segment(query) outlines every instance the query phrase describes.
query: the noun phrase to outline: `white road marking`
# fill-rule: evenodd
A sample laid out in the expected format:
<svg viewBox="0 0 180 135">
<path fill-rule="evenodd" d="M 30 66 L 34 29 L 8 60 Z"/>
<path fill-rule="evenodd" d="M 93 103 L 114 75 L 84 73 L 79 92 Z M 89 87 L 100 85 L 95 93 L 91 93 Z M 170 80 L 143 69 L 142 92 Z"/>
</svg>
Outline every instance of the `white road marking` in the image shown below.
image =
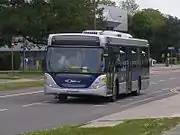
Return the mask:
<svg viewBox="0 0 180 135">
<path fill-rule="evenodd" d="M 151 93 L 148 94 L 155 94 L 160 93 L 164 90 L 161 90 Z"/>
<path fill-rule="evenodd" d="M 37 94 L 44 92 L 42 91 L 37 91 L 33 92 L 28 92 L 15 94 L 6 95 L 0 96 L 0 98 L 5 98 L 14 97 L 23 96 Z"/>
<path fill-rule="evenodd" d="M 104 107 L 108 105 L 94 105 L 92 106 L 99 107 Z"/>
<path fill-rule="evenodd" d="M 52 101 L 43 101 L 43 103 L 55 103 Z"/>
<path fill-rule="evenodd" d="M 162 91 L 165 91 L 171 89 L 169 88 L 163 88 Z"/>
<path fill-rule="evenodd" d="M 157 82 L 165 82 L 165 80 L 160 80 Z"/>
<path fill-rule="evenodd" d="M 0 112 L 8 111 L 8 109 L 4 108 L 5 109 L 0 109 Z"/>
<path fill-rule="evenodd" d="M 175 93 L 179 93 L 178 89 L 174 88 L 170 90 L 171 92 Z"/>
<path fill-rule="evenodd" d="M 34 103 L 23 105 L 21 106 L 24 107 L 28 107 L 36 105 L 42 105 L 44 103 L 39 102 L 38 103 Z"/>
<path fill-rule="evenodd" d="M 153 84 L 159 84 L 155 82 L 150 82 L 151 86 Z"/>
<path fill-rule="evenodd" d="M 172 80 L 176 79 L 175 76 L 174 78 L 170 78 L 170 80 Z"/>
</svg>

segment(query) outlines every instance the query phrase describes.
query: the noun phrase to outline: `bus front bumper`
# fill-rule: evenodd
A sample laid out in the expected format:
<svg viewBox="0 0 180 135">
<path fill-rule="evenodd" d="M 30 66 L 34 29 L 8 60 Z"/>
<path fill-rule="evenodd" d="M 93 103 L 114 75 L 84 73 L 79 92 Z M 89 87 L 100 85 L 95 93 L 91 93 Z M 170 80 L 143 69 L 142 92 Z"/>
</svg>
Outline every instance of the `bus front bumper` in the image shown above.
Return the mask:
<svg viewBox="0 0 180 135">
<path fill-rule="evenodd" d="M 81 89 L 76 89 L 72 88 L 74 89 L 64 88 L 57 88 L 51 87 L 45 84 L 44 87 L 44 94 L 47 95 L 57 95 L 61 94 L 71 96 L 82 96 L 80 95 L 84 96 L 82 95 L 91 96 L 99 96 L 106 97 L 110 95 L 107 95 L 107 90 L 106 86 L 96 89 L 87 88 Z"/>
</svg>

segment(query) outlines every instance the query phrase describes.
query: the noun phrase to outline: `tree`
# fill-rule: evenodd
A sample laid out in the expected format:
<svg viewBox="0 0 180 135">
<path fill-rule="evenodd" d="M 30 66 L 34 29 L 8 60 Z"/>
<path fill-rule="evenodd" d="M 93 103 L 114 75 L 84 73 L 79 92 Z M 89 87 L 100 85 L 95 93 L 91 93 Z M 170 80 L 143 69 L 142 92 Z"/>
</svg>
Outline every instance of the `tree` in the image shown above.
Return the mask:
<svg viewBox="0 0 180 135">
<path fill-rule="evenodd" d="M 99 3 L 100 4 L 106 5 L 109 6 L 116 6 L 116 2 L 114 2 L 110 0 L 100 0 Z"/>
<path fill-rule="evenodd" d="M 179 19 L 176 17 L 170 16 L 172 15 L 167 15 L 165 19 L 166 23 L 166 27 L 167 28 L 163 29 L 164 34 L 165 32 L 166 38 L 167 46 L 171 46 L 180 47 L 180 19 Z"/>
<path fill-rule="evenodd" d="M 133 32 L 131 32 L 132 22 L 132 16 L 138 11 L 139 7 L 139 6 L 136 2 L 135 0 L 122 0 L 124 1 L 120 1 L 120 8 L 127 11 L 128 13 L 128 32 L 131 33 Z"/>
<path fill-rule="evenodd" d="M 172 47 L 172 46 L 178 49 L 179 47 L 180 49 L 180 19 L 179 19 L 176 17 L 174 17 L 170 15 L 166 15 L 165 17 L 166 25 L 161 31 L 162 34 L 163 32 L 163 39 L 165 51 L 164 52 L 165 54 L 168 53 L 168 47 Z M 176 51 L 177 53 L 177 50 Z"/>
<path fill-rule="evenodd" d="M 2 8 L 0 11 L 0 30 L 1 44 L 6 44 L 10 45 L 11 40 L 12 36 L 20 35 L 29 41 L 38 44 L 46 44 L 48 34 L 52 33 L 65 32 L 77 32 L 81 31 L 85 29 L 93 29 L 93 21 L 94 15 L 93 8 L 93 4 L 91 0 L 50 0 L 47 2 L 44 0 L 32 0 L 28 2 L 25 2 L 21 0 L 14 0 L 7 3 L 6 2 L 6 6 L 2 6 Z M 101 15 L 99 15 L 102 12 L 98 10 L 99 21 L 101 21 Z"/>
<path fill-rule="evenodd" d="M 20 6 L 23 2 L 22 0 L 1 0 L 0 3 L 0 20 L 1 18 L 0 25 L 0 46 L 5 45 L 11 45 L 12 36 L 16 33 L 14 28 L 11 27 L 13 27 L 17 24 L 18 18 L 15 18 L 18 16 L 12 16 L 12 14 L 17 14 L 15 13 L 17 6 Z M 21 4 L 20 2 L 21 1 Z"/>
<path fill-rule="evenodd" d="M 127 10 L 129 15 L 132 15 L 136 13 L 139 8 L 139 6 L 136 2 L 135 0 L 124 0 L 120 2 L 120 5 L 121 9 Z"/>
<path fill-rule="evenodd" d="M 162 29 L 164 29 L 165 26 L 166 28 L 166 23 L 165 18 L 162 13 L 157 10 L 151 9 L 144 9 L 144 10 L 137 12 L 132 18 L 132 25 L 131 29 L 134 36 L 139 38 L 143 38 L 148 40 L 150 44 L 151 56 L 158 58 L 161 57 L 160 54 L 160 52 L 164 51 L 165 47 L 164 46 L 164 41 Z"/>
</svg>

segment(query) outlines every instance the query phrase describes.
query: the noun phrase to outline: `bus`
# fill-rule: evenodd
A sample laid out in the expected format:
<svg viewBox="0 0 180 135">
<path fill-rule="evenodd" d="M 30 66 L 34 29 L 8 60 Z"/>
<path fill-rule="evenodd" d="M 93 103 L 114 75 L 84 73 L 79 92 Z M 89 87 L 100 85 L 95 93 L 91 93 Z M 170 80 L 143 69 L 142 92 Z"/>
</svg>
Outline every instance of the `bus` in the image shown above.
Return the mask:
<svg viewBox="0 0 180 135">
<path fill-rule="evenodd" d="M 127 94 L 140 95 L 140 91 L 148 88 L 149 84 L 149 45 L 147 40 L 134 38 L 131 36 L 123 36 L 123 33 L 119 33 L 115 31 L 107 31 L 97 32 L 93 33 L 86 30 L 86 32 L 78 33 L 68 33 L 50 34 L 48 38 L 48 43 L 46 52 L 45 63 L 45 74 L 44 95 L 54 95 L 60 101 L 66 101 L 70 97 L 83 97 L 87 96 L 104 97 L 108 99 L 113 102 L 117 100 L 119 94 Z"/>
</svg>

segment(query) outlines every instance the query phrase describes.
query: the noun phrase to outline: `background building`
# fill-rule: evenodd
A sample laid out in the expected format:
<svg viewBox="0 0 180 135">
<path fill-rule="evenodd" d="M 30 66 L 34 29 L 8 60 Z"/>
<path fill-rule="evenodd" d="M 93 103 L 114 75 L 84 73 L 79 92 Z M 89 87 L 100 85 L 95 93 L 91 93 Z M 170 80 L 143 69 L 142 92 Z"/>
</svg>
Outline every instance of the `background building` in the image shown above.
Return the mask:
<svg viewBox="0 0 180 135">
<path fill-rule="evenodd" d="M 0 56 L 2 57 L 3 55 L 7 57 L 6 55 L 11 53 L 13 50 L 13 54 L 14 56 L 18 54 L 20 61 L 19 65 L 20 69 L 24 69 L 22 68 L 24 67 L 31 70 L 36 70 L 37 68 L 37 62 L 41 63 L 44 58 L 45 54 L 45 50 L 46 46 L 40 45 L 37 46 L 37 45 L 27 41 L 23 42 L 20 42 L 15 45 L 14 46 L 13 48 L 9 48 L 7 45 L 2 47 L 0 47 Z M 18 40 L 20 38 L 22 39 L 22 37 L 16 37 L 15 39 Z"/>
<path fill-rule="evenodd" d="M 122 8 L 112 6 L 100 5 L 99 4 L 99 8 L 103 8 L 104 9 L 103 11 L 104 21 L 106 21 L 107 27 L 106 25 L 107 29 L 109 29 L 123 32 L 127 32 L 128 30 L 128 12 L 125 10 L 120 9 Z"/>
</svg>

